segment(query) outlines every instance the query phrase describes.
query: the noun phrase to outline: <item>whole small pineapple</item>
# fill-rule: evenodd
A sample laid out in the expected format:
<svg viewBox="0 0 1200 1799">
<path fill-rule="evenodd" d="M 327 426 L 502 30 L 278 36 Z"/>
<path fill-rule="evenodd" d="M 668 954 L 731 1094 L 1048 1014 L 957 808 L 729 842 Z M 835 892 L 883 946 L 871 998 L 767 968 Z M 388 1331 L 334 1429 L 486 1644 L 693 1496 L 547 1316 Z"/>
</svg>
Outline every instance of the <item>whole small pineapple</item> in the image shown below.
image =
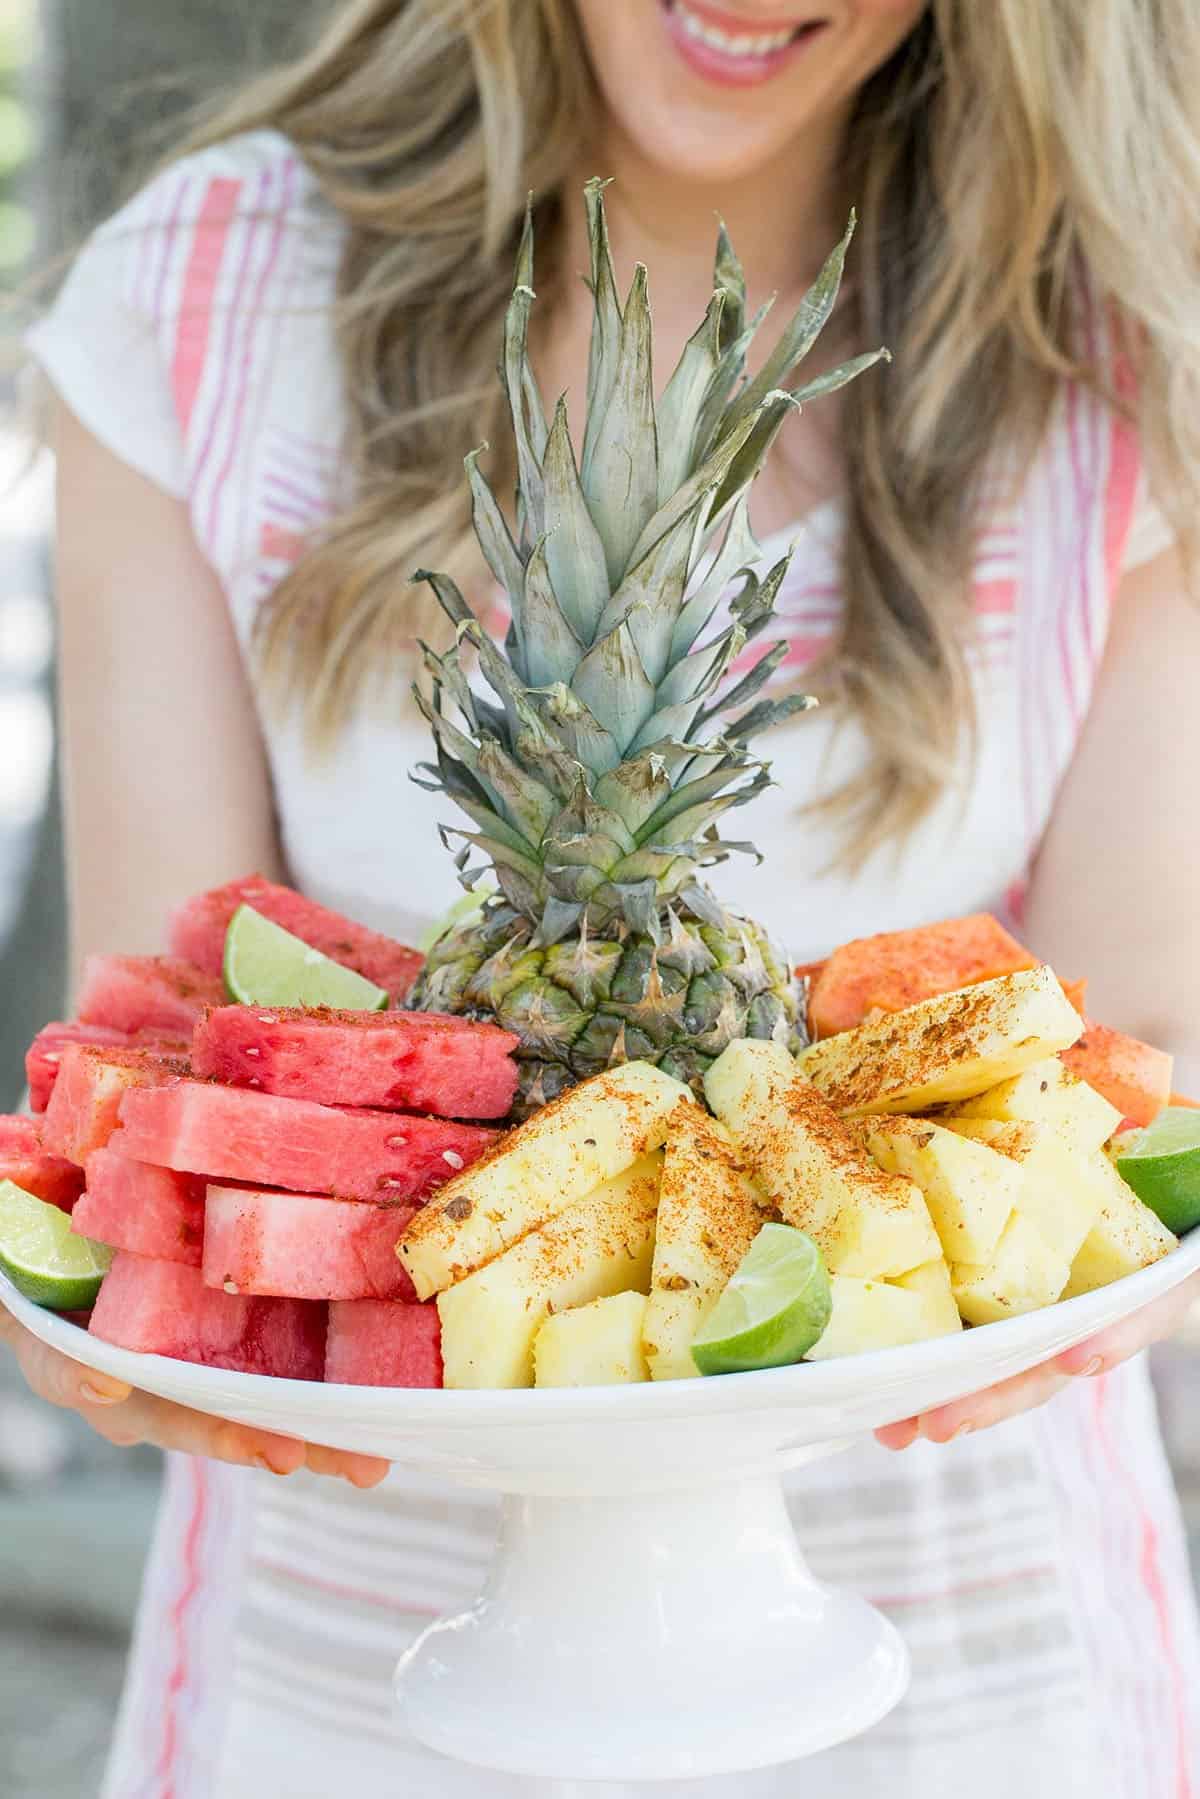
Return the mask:
<svg viewBox="0 0 1200 1799">
<path fill-rule="evenodd" d="M 455 856 L 466 887 L 486 871 L 468 865 L 474 848 L 489 862 L 499 893 L 435 945 L 409 1002 L 414 1007 L 496 1019 L 520 1037 L 520 1117 L 577 1081 L 624 1059 L 645 1058 L 692 1085 L 733 1038 L 793 1039 L 798 1018 L 787 959 L 757 922 L 727 913 L 700 879 L 700 869 L 755 846 L 721 839 L 714 820 L 769 784 L 768 767 L 747 750 L 751 737 L 815 703 L 803 695 L 756 699 L 787 652 L 778 642 L 740 679 L 725 679 L 744 646 L 768 625 L 789 556 L 759 576 L 760 552 L 748 525 L 748 492 L 789 410 L 836 389 L 887 353 L 864 355 L 790 393 L 782 389 L 834 309 L 853 221 L 758 377 L 745 380 L 746 353 L 762 317 L 747 322 L 743 272 L 723 227 L 718 237 L 713 298 L 655 407 L 646 270 L 639 265 L 623 308 L 617 296 L 599 180 L 586 188 L 594 308 L 585 430 L 577 464 L 562 400 L 549 427 L 527 353 L 533 258 L 532 221 L 527 217 L 505 329 L 502 374 L 513 418 L 519 475 L 515 540 L 473 454 L 466 460 L 477 536 L 489 567 L 507 592 L 513 621 L 502 653 L 448 577 L 421 571 L 456 628 L 456 644 L 442 656 L 425 649 L 433 700 L 416 695 L 434 734 L 438 757 L 422 774 L 472 818 L 475 830 L 442 832 L 463 841 Z M 731 584 L 741 583 L 725 628 L 705 634 Z M 474 693 L 461 664 L 467 648 L 495 700 Z"/>
</svg>

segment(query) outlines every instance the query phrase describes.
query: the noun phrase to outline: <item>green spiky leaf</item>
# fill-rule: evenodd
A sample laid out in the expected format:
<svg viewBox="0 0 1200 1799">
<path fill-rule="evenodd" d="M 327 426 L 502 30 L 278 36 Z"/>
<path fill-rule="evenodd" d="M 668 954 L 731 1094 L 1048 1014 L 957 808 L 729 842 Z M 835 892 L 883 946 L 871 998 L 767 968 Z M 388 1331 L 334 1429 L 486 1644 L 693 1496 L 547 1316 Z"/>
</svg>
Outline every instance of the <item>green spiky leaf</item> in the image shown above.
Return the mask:
<svg viewBox="0 0 1200 1799">
<path fill-rule="evenodd" d="M 576 465 L 569 432 L 565 400 L 560 398 L 547 444 L 543 470 L 546 541 L 546 554 L 553 588 L 563 612 L 581 645 L 590 645 L 597 635 L 598 623 L 609 601 L 609 580 L 604 547 L 585 500 Z"/>
<path fill-rule="evenodd" d="M 622 754 L 655 708 L 655 688 L 647 675 L 628 623 L 622 623 L 597 642 L 581 660 L 571 683 L 572 690 L 609 734 Z"/>
<path fill-rule="evenodd" d="M 541 539 L 534 547 L 527 565 L 516 633 L 520 645 L 526 680 L 534 688 L 569 682 L 583 653 L 583 648 L 556 596 L 547 555 L 547 539 Z"/>
<path fill-rule="evenodd" d="M 681 485 L 693 465 L 695 440 L 704 403 L 721 356 L 722 318 L 728 295 L 719 287 L 711 298 L 704 320 L 687 344 L 658 406 L 659 468 L 657 502 L 661 507 Z"/>
<path fill-rule="evenodd" d="M 658 486 L 658 453 L 653 394 L 652 335 L 645 267 L 638 265 L 624 311 L 613 381 L 581 477 L 588 505 L 603 541 L 610 584 L 614 587 L 625 573 L 643 524 L 656 510 Z"/>
</svg>

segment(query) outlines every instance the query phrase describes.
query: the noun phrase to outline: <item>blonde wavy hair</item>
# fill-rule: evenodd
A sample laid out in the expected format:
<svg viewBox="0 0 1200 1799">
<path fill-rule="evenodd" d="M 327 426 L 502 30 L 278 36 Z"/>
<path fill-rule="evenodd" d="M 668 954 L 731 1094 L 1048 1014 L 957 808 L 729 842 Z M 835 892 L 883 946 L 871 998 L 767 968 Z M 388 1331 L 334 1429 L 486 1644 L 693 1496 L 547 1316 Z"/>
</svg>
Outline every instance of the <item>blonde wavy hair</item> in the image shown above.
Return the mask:
<svg viewBox="0 0 1200 1799">
<path fill-rule="evenodd" d="M 1090 366 L 1071 324 L 1080 279 L 1111 314 L 1136 371 L 1141 430 L 1158 489 L 1186 545 L 1200 516 L 1200 125 L 1200 13 L 1193 0 L 1089 0 L 1086 15 L 1070 0 L 934 0 L 911 37 L 860 94 L 848 148 L 847 195 L 860 210 L 851 324 L 860 346 L 888 343 L 894 366 L 849 388 L 844 416 L 844 621 L 825 679 L 865 729 L 871 753 L 863 772 L 827 802 L 845 820 L 849 859 L 908 831 L 944 789 L 972 720 L 965 666 L 975 491 L 990 451 L 1037 435 L 1062 378 L 1107 390 L 1112 368 Z M 564 192 L 596 94 L 571 0 L 352 0 L 304 57 L 253 86 L 196 141 L 269 126 L 289 136 L 347 229 L 336 320 L 356 481 L 354 502 L 278 587 L 259 640 L 267 692 L 302 707 L 313 741 L 327 741 L 429 625 L 426 600 L 409 578 L 420 564 L 469 575 L 477 563 L 462 458 L 483 439 L 508 440 L 495 364 L 526 192 L 537 194 L 540 299 L 553 306 Z"/>
</svg>

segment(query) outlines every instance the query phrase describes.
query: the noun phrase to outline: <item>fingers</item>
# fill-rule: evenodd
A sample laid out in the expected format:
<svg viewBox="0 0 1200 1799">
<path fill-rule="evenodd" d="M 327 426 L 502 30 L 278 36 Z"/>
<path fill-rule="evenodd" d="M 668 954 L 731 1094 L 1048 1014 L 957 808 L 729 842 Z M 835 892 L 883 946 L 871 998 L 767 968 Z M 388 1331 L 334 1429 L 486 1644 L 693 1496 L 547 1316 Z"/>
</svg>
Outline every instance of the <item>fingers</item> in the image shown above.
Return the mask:
<svg viewBox="0 0 1200 1799">
<path fill-rule="evenodd" d="M 389 1464 L 376 1458 L 328 1449 L 293 1438 L 214 1417 L 135 1390 L 129 1399 L 118 1407 L 79 1408 L 99 1434 L 122 1447 L 145 1441 L 166 1449 L 286 1476 L 306 1467 L 310 1472 L 344 1479 L 362 1490 L 377 1485 L 388 1473 Z"/>
<path fill-rule="evenodd" d="M 389 1473 L 390 1463 L 381 1459 L 364 1455 L 330 1449 L 319 1445 L 308 1444 L 306 1465 L 311 1472 L 342 1478 L 364 1491 L 379 1484 Z"/>
<path fill-rule="evenodd" d="M 99 1436 L 121 1448 L 149 1442 L 157 1447 L 286 1475 L 305 1467 L 317 1474 L 339 1477 L 364 1490 L 376 1485 L 387 1475 L 389 1464 L 377 1458 L 308 1445 L 297 1439 L 215 1418 L 141 1391 L 51 1350 L 0 1307 L 0 1341 L 12 1349 L 26 1381 L 32 1392 L 53 1405 L 78 1412 Z"/>
<path fill-rule="evenodd" d="M 4 1338 L 14 1350 L 22 1374 L 32 1391 L 53 1405 L 67 1409 L 78 1409 L 84 1405 L 98 1406 L 119 1404 L 127 1399 L 131 1391 L 127 1384 L 91 1369 L 49 1348 L 13 1320 L 3 1311 L 0 1315 L 13 1329 L 5 1331 Z"/>
<path fill-rule="evenodd" d="M 879 1429 L 874 1435 L 885 1448 L 896 1451 L 905 1449 L 918 1439 L 945 1444 L 972 1432 L 986 1429 L 1043 1404 L 1069 1383 L 1070 1376 L 1059 1371 L 1054 1363 L 1048 1363 L 997 1385 L 920 1415 Z"/>
<path fill-rule="evenodd" d="M 877 1429 L 875 1435 L 878 1442 L 884 1447 L 893 1451 L 900 1451 L 908 1448 L 921 1434 L 919 1417 L 913 1417 Z"/>
<path fill-rule="evenodd" d="M 1173 1332 L 1200 1300 L 1200 1274 L 1152 1304 L 1137 1311 L 1108 1330 L 1064 1352 L 1054 1360 L 992 1388 L 917 1417 L 882 1427 L 875 1432 L 876 1439 L 888 1450 L 902 1451 L 921 1438 L 942 1444 L 971 1431 L 985 1429 L 1044 1403 L 1072 1379 L 1097 1376 L 1110 1370 Z"/>
<path fill-rule="evenodd" d="M 1170 1335 L 1181 1324 L 1200 1298 L 1200 1276 L 1186 1282 L 1156 1302 L 1132 1314 L 1107 1331 L 1076 1346 L 1059 1356 L 1055 1365 L 1065 1374 L 1094 1376 L 1118 1365 L 1152 1344 Z"/>
</svg>

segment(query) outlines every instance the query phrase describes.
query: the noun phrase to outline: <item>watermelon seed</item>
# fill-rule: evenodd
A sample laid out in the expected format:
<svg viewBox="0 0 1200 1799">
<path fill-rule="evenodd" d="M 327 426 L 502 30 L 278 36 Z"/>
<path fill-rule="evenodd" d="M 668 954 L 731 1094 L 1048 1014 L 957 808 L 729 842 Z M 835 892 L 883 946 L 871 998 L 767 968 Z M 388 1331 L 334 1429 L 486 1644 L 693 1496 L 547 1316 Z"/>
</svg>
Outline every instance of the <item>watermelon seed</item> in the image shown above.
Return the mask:
<svg viewBox="0 0 1200 1799">
<path fill-rule="evenodd" d="M 239 1290 L 235 1282 L 228 1279 L 223 1285 L 223 1289 L 225 1293 L 236 1296 Z"/>
<path fill-rule="evenodd" d="M 386 1141 L 386 1146 L 390 1149 L 400 1149 L 406 1146 L 408 1141 L 407 1137 L 401 1134 L 390 1136 Z"/>
<path fill-rule="evenodd" d="M 456 1170 L 461 1170 L 465 1165 L 464 1158 L 459 1154 L 452 1150 L 446 1150 L 442 1152 L 442 1159 L 452 1168 Z"/>
<path fill-rule="evenodd" d="M 247 1046 L 243 1053 L 248 1057 L 258 1058 L 261 1054 L 261 1050 L 257 1047 Z"/>
</svg>

